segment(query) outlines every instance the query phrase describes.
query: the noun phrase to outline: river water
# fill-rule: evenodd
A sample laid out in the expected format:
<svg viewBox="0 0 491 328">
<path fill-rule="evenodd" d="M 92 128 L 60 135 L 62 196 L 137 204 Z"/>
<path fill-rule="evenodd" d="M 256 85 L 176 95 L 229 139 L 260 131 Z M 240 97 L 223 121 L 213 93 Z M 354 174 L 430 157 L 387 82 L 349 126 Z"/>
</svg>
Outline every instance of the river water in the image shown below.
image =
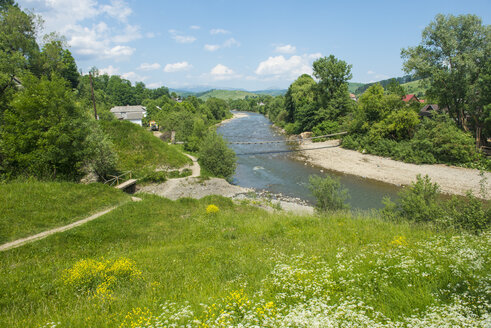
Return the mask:
<svg viewBox="0 0 491 328">
<path fill-rule="evenodd" d="M 342 186 L 348 190 L 350 197 L 348 201 L 353 209 L 367 209 L 384 207 L 381 202 L 384 196 L 389 196 L 394 199 L 399 188 L 392 185 L 350 175 L 341 174 L 312 166 L 296 159 L 293 152 L 288 152 L 294 148 L 286 143 L 286 137 L 273 128 L 271 123 L 265 116 L 255 113 L 243 112 L 248 116 L 234 119 L 218 127 L 217 132 L 230 142 L 243 142 L 271 140 L 284 141 L 279 143 L 263 144 L 232 144 L 228 145 L 237 153 L 237 169 L 231 183 L 241 186 L 302 199 L 312 204 L 316 202 L 308 187 L 309 176 L 316 174 L 321 176 L 327 174 L 339 178 Z"/>
</svg>

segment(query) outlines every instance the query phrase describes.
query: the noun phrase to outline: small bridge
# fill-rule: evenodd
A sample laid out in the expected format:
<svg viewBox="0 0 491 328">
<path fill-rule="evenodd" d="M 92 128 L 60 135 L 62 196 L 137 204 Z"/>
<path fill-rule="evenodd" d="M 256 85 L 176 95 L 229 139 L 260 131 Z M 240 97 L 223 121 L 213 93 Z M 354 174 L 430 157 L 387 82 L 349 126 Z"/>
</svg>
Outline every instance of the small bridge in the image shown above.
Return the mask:
<svg viewBox="0 0 491 328">
<path fill-rule="evenodd" d="M 127 171 L 129 172 L 125 172 L 118 176 L 111 176 L 112 178 L 104 182 L 104 184 L 107 184 L 116 188 L 122 190 L 127 193 L 131 194 L 135 193 L 136 189 L 136 185 L 137 179 L 132 179 L 132 171 Z M 123 181 L 125 176 L 129 177 L 127 180 Z"/>
</svg>

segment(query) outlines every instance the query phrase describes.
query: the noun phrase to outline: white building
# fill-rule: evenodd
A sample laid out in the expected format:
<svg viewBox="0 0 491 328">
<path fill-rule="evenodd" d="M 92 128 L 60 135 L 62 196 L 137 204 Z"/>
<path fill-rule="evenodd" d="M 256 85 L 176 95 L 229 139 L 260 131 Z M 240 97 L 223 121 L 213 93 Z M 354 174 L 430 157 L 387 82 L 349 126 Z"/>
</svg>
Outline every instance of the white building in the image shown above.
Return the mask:
<svg viewBox="0 0 491 328">
<path fill-rule="evenodd" d="M 142 119 L 146 116 L 147 112 L 145 107 L 140 105 L 136 106 L 130 106 L 118 106 L 111 108 L 110 112 L 114 114 L 117 119 L 122 120 L 127 120 L 138 125 L 142 126 Z"/>
</svg>

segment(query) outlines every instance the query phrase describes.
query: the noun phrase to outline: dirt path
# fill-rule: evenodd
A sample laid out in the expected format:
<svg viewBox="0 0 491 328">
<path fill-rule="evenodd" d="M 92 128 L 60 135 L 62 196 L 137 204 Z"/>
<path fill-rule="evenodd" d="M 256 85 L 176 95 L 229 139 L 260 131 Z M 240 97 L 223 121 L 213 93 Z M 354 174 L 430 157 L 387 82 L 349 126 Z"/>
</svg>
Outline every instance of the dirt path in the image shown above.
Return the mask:
<svg viewBox="0 0 491 328">
<path fill-rule="evenodd" d="M 84 219 L 75 222 L 68 225 L 56 228 L 46 231 L 40 233 L 35 235 L 20 239 L 1 245 L 0 246 L 0 251 L 4 251 L 18 247 L 23 245 L 29 243 L 39 240 L 59 232 L 63 232 L 74 228 L 91 221 L 96 219 L 110 212 L 123 204 L 115 206 L 105 210 L 92 215 Z"/>
<path fill-rule="evenodd" d="M 301 145 L 301 149 L 327 147 L 322 149 L 303 151 L 302 154 L 307 162 L 331 170 L 385 182 L 397 185 L 408 185 L 415 181 L 417 175 L 428 175 L 432 181 L 439 184 L 443 193 L 452 194 L 465 195 L 468 190 L 472 190 L 476 196 L 479 196 L 481 177 L 478 170 L 444 165 L 440 164 L 434 165 L 420 165 L 401 162 L 375 155 L 363 154 L 359 152 L 338 147 L 339 141 L 335 140 L 315 143 L 306 142 Z M 488 200 L 491 196 L 491 173 L 487 172 L 483 174 L 487 182 L 485 187 Z"/>
</svg>

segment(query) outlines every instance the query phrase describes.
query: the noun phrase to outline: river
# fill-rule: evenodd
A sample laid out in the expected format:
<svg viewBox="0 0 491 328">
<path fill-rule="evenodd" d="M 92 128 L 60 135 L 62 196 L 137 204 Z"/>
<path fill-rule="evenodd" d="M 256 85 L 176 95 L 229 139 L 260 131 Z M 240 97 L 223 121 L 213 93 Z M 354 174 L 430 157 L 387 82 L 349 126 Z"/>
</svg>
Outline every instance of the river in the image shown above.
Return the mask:
<svg viewBox="0 0 491 328">
<path fill-rule="evenodd" d="M 302 199 L 312 204 L 316 202 L 308 187 L 309 175 L 328 175 L 338 177 L 343 187 L 347 189 L 350 195 L 348 202 L 352 209 L 370 209 L 383 207 L 382 198 L 389 195 L 394 200 L 399 188 L 392 185 L 362 178 L 355 176 L 342 174 L 311 166 L 295 158 L 294 153 L 288 151 L 293 149 L 287 144 L 285 136 L 277 131 L 266 117 L 260 114 L 247 112 L 239 112 L 247 115 L 247 116 L 234 119 L 219 126 L 217 132 L 230 142 L 238 142 L 272 140 L 283 141 L 278 143 L 264 144 L 232 144 L 228 145 L 237 153 L 237 169 L 231 183 L 241 186 Z"/>
</svg>

